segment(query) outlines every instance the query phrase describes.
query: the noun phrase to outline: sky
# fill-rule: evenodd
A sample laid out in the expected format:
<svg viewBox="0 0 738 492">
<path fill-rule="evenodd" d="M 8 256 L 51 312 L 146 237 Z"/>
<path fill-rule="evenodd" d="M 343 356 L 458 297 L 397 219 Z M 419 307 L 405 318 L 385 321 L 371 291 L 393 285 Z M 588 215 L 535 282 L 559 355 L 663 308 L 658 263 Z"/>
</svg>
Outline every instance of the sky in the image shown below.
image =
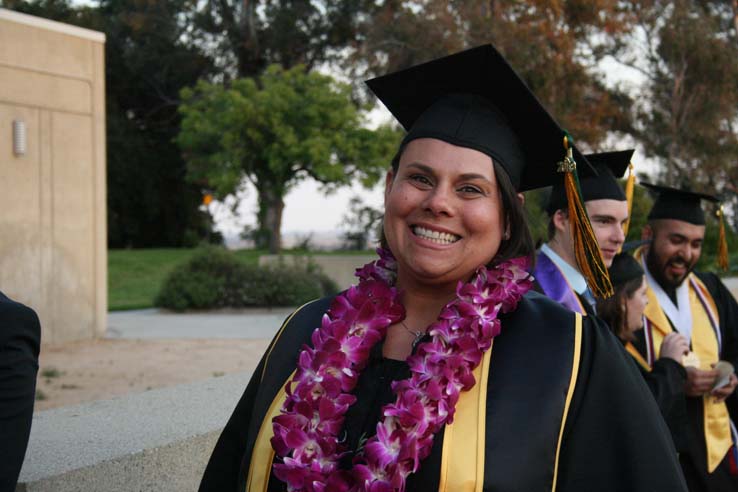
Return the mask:
<svg viewBox="0 0 738 492">
<path fill-rule="evenodd" d="M 383 202 L 383 186 L 380 182 L 375 188 L 368 190 L 359 185 L 343 188 L 329 195 L 321 191 L 316 181 L 306 180 L 294 188 L 286 197 L 282 226 L 282 234 L 306 234 L 312 232 L 324 233 L 340 231 L 343 219 L 349 208 L 349 201 L 354 195 L 359 195 L 365 204 L 381 209 Z M 249 186 L 245 193 L 240 195 L 241 203 L 235 215 L 230 212 L 230 205 L 215 201 L 209 207 L 216 220 L 216 228 L 227 237 L 238 236 L 245 225 L 256 225 L 255 215 L 257 210 L 257 195 L 254 186 Z"/>
</svg>

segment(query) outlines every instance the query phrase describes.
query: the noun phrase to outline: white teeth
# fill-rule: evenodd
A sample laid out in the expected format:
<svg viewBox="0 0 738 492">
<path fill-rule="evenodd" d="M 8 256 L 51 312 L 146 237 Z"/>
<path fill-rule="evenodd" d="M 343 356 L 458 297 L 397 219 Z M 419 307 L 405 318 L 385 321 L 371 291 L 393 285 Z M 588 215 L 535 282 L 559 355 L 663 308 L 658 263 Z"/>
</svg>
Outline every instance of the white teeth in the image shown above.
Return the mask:
<svg viewBox="0 0 738 492">
<path fill-rule="evenodd" d="M 418 236 L 431 241 L 438 244 L 450 244 L 457 241 L 460 237 L 455 235 L 431 230 L 418 226 L 414 226 L 412 229 L 414 234 Z"/>
</svg>

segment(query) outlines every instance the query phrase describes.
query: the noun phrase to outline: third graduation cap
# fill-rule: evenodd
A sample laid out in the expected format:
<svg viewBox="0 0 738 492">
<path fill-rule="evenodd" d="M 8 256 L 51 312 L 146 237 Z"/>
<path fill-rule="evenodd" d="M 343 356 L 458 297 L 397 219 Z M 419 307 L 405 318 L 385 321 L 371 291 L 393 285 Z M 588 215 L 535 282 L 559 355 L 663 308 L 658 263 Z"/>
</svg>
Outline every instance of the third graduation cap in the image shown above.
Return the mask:
<svg viewBox="0 0 738 492">
<path fill-rule="evenodd" d="M 582 199 L 585 202 L 593 200 L 608 199 L 620 201 L 626 201 L 626 195 L 617 179 L 623 177 L 631 161 L 634 149 L 629 150 L 589 154 L 585 155 L 586 159 L 596 170 L 599 175 L 586 177 L 580 180 Z M 566 208 L 567 204 L 566 194 L 563 184 L 559 183 L 553 186 L 547 208 L 548 215 L 553 215 L 557 210 Z"/>
<path fill-rule="evenodd" d="M 661 219 L 674 219 L 697 225 L 705 225 L 705 217 L 704 212 L 701 206 L 701 200 L 707 200 L 713 202 L 720 201 L 715 197 L 708 194 L 694 192 L 687 190 L 645 183 L 641 184 L 658 195 L 648 216 L 648 220 Z"/>
<path fill-rule="evenodd" d="M 477 150 L 489 156 L 503 167 L 517 190 L 522 191 L 550 185 L 562 179 L 557 172 L 557 163 L 562 160 L 565 153 L 563 141 L 565 133 L 498 51 L 491 45 L 484 45 L 367 81 L 370 88 L 408 132 L 402 145 L 419 138 L 435 138 L 452 144 Z M 573 147 L 573 153 L 580 175 L 591 175 L 595 173 L 577 149 Z"/>
</svg>

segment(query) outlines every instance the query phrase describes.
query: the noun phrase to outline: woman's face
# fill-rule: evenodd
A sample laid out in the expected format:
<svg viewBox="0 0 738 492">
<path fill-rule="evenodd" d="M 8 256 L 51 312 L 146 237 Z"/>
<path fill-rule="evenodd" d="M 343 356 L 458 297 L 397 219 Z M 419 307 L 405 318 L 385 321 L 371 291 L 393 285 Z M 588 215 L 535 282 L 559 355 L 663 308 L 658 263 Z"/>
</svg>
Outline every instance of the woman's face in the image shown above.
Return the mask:
<svg viewBox="0 0 738 492">
<path fill-rule="evenodd" d="M 388 245 L 398 261 L 398 283 L 403 284 L 403 278 L 424 284 L 455 283 L 460 280 L 467 280 L 477 267 L 490 261 L 499 249 L 504 227 L 502 204 L 491 158 L 476 150 L 456 146 L 437 139 L 424 138 L 411 141 L 404 149 L 396 174 L 389 172 L 386 179 L 384 229 Z"/>
<path fill-rule="evenodd" d="M 627 321 L 626 319 L 628 333 L 631 333 L 643 327 L 642 316 L 648 302 L 648 299 L 646 294 L 647 288 L 645 277 L 643 277 L 640 287 L 628 298 L 625 299 L 625 304 L 627 315 Z"/>
</svg>

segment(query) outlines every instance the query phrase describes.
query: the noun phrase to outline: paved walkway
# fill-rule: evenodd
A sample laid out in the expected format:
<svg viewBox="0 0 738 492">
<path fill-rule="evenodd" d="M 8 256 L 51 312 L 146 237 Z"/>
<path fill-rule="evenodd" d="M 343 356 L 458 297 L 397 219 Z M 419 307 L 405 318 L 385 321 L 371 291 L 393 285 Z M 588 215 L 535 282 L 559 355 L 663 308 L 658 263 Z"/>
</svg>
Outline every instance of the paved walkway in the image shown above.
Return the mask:
<svg viewBox="0 0 738 492">
<path fill-rule="evenodd" d="M 156 309 L 150 309 L 112 312 L 108 314 L 108 330 L 105 338 L 120 339 L 263 339 L 271 340 L 286 318 L 295 308 L 288 308 L 229 310 L 210 312 L 177 313 Z M 722 279 L 738 300 L 738 277 Z"/>
<path fill-rule="evenodd" d="M 190 313 L 176 313 L 155 309 L 112 312 L 108 314 L 108 327 L 106 338 L 131 339 L 199 339 L 203 338 L 216 339 L 271 339 L 294 308 L 276 308 L 274 309 L 259 309 Z"/>
</svg>

